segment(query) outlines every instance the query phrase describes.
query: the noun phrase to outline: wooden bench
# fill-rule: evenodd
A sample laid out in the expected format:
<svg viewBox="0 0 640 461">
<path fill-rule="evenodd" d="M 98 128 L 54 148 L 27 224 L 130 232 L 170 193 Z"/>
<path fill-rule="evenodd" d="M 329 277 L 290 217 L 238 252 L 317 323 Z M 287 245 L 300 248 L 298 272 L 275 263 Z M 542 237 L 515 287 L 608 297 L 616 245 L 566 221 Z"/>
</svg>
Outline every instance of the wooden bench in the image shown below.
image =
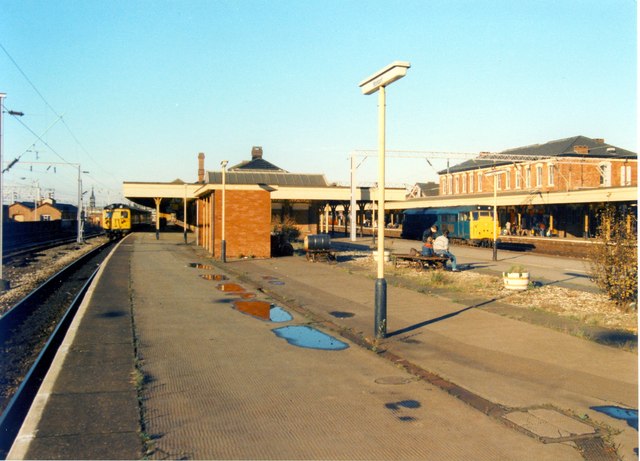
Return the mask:
<svg viewBox="0 0 640 461">
<path fill-rule="evenodd" d="M 446 257 L 436 255 L 430 256 L 423 256 L 419 253 L 417 254 L 392 254 L 392 260 L 396 268 L 401 267 L 413 267 L 419 272 L 425 268 L 444 269 L 448 260 Z"/>
<path fill-rule="evenodd" d="M 307 261 L 314 262 L 321 261 L 325 261 L 331 264 L 337 263 L 337 256 L 335 251 L 329 250 L 306 250 L 306 257 Z"/>
</svg>

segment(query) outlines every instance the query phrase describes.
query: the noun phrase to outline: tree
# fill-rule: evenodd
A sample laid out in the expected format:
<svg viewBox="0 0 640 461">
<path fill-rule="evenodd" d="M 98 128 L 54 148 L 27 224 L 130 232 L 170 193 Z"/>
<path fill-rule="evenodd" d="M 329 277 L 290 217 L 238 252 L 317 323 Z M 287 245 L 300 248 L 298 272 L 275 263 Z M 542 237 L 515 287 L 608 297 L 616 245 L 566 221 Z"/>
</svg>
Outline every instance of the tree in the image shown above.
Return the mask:
<svg viewBox="0 0 640 461">
<path fill-rule="evenodd" d="M 637 237 L 637 218 L 635 214 L 635 208 L 618 208 L 612 205 L 608 205 L 599 212 L 599 222 L 596 234 L 596 241 L 590 252 L 590 277 L 593 282 L 623 309 L 637 309 L 638 289 L 638 260 Z"/>
</svg>

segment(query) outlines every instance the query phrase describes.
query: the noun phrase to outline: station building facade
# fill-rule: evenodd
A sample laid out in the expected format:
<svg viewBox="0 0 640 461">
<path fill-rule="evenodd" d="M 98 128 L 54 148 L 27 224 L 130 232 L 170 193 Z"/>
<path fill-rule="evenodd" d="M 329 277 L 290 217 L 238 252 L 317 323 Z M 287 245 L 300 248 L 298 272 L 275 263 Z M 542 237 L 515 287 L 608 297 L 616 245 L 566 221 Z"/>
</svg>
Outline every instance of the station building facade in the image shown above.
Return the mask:
<svg viewBox="0 0 640 461">
<path fill-rule="evenodd" d="M 205 249 L 214 257 L 220 257 L 224 218 L 224 239 L 226 243 L 226 256 L 230 258 L 253 257 L 263 258 L 272 256 L 272 232 L 285 223 L 295 226 L 301 238 L 310 233 L 329 232 L 331 217 L 338 205 L 347 210 L 351 199 L 351 188 L 337 186 L 329 183 L 323 174 L 303 174 L 286 171 L 263 158 L 262 148 L 255 145 L 252 149 L 250 159 L 220 170 L 206 171 L 204 153 L 198 154 L 198 180 L 194 183 L 188 183 L 178 180 L 168 183 L 154 183 L 124 182 L 123 195 L 139 205 L 155 208 L 157 217 L 170 210 L 176 217 L 176 221 L 195 232 L 197 244 Z M 359 208 L 364 209 L 363 204 L 371 204 L 377 190 L 373 188 L 361 187 L 355 190 L 355 198 Z M 387 188 L 386 193 L 390 200 L 402 200 L 405 194 L 405 188 Z"/>
<path fill-rule="evenodd" d="M 437 197 L 414 200 L 410 198 L 403 204 L 395 204 L 403 208 L 467 205 L 495 205 L 498 210 L 499 225 L 510 232 L 526 235 L 544 234 L 565 237 L 590 237 L 596 233 L 598 212 L 606 203 L 613 203 L 622 208 L 631 208 L 637 216 L 637 153 L 605 143 L 605 139 L 576 136 L 507 150 L 497 153 L 482 153 L 475 159 L 466 161 L 439 172 L 439 189 Z"/>
</svg>

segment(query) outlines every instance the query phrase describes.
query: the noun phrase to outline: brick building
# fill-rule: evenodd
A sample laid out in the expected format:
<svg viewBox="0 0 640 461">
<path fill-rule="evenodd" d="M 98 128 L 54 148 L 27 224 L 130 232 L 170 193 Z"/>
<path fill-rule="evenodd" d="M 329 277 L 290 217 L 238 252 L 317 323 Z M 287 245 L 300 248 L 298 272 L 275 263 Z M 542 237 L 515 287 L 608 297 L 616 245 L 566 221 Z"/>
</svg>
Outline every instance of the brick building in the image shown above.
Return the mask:
<svg viewBox="0 0 640 461">
<path fill-rule="evenodd" d="M 9 219 L 20 222 L 43 221 L 68 220 L 77 220 L 77 207 L 69 204 L 58 203 L 54 200 L 49 198 L 43 200 L 36 206 L 34 202 L 16 202 L 8 207 L 8 215 Z"/>
<path fill-rule="evenodd" d="M 553 234 L 562 237 L 592 237 L 596 230 L 599 211 L 605 204 L 614 203 L 621 209 L 630 209 L 637 214 L 637 154 L 606 143 L 604 139 L 576 136 L 507 150 L 497 153 L 481 153 L 478 157 L 439 171 L 439 192 L 436 197 L 408 198 L 404 203 L 390 203 L 390 208 L 397 209 L 489 205 L 497 208 L 499 227 L 515 229 L 522 235 L 537 235 L 544 226 L 547 235 Z"/>
<path fill-rule="evenodd" d="M 327 188 L 328 184 L 323 174 L 302 174 L 289 172 L 265 160 L 261 146 L 253 146 L 250 159 L 229 167 L 225 174 L 225 224 L 226 255 L 231 258 L 246 256 L 271 257 L 271 231 L 274 222 L 282 222 L 287 216 L 296 222 L 300 230 L 307 233 L 316 230 L 314 217 L 318 214 L 318 206 L 311 200 L 296 200 L 294 204 L 289 200 L 272 199 L 271 194 L 279 187 Z M 222 201 L 222 171 L 214 171 L 204 172 L 204 154 L 199 156 L 199 182 L 206 184 L 199 192 L 199 229 L 198 244 L 208 249 L 216 256 L 221 252 Z"/>
<path fill-rule="evenodd" d="M 592 188 L 621 187 L 637 187 L 637 154 L 605 143 L 604 139 L 593 139 L 582 136 L 570 137 L 545 143 L 511 149 L 499 153 L 496 157 L 504 156 L 505 160 L 495 159 L 483 160 L 483 153 L 476 159 L 468 161 L 439 172 L 440 178 L 440 195 L 472 195 L 493 192 L 494 178 L 485 174 L 496 169 L 506 172 L 496 176 L 497 191 L 536 191 L 545 192 L 568 191 Z"/>
</svg>

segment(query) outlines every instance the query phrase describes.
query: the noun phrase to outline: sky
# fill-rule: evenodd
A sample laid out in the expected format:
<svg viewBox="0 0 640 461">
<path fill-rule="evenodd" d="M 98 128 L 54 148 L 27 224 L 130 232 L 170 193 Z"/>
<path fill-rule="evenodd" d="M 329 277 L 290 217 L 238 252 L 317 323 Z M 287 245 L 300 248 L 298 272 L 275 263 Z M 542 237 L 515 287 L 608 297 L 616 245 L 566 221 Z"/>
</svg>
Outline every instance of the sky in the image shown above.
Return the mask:
<svg viewBox="0 0 640 461">
<path fill-rule="evenodd" d="M 219 170 L 222 159 L 233 165 L 250 158 L 252 146 L 262 146 L 265 159 L 291 173 L 324 173 L 329 182 L 350 183 L 350 154 L 378 148 L 378 95 L 362 95 L 358 83 L 395 60 L 412 63 L 405 77 L 386 87 L 386 146 L 389 151 L 447 152 L 452 166 L 471 153 L 501 150 L 580 135 L 604 139 L 610 144 L 637 152 L 637 4 L 631 0 L 364 0 L 202 0 L 149 1 L 127 0 L 0 0 L 0 93 L 5 93 L 3 169 L 14 159 L 20 159 L 4 175 L 4 201 L 33 200 L 39 189 L 42 195 L 52 192 L 57 200 L 76 204 L 78 169 L 82 171 L 83 192 L 94 190 L 98 205 L 121 201 L 122 181 L 197 181 L 197 153 L 205 152 L 205 170 Z M 437 180 L 437 171 L 447 168 L 444 155 L 420 154 L 415 158 L 387 158 L 386 185 L 399 186 Z M 357 156 L 357 181 L 364 184 L 377 182 L 377 159 Z M 23 117 L 10 116 L 6 110 L 23 112 Z"/>
</svg>

